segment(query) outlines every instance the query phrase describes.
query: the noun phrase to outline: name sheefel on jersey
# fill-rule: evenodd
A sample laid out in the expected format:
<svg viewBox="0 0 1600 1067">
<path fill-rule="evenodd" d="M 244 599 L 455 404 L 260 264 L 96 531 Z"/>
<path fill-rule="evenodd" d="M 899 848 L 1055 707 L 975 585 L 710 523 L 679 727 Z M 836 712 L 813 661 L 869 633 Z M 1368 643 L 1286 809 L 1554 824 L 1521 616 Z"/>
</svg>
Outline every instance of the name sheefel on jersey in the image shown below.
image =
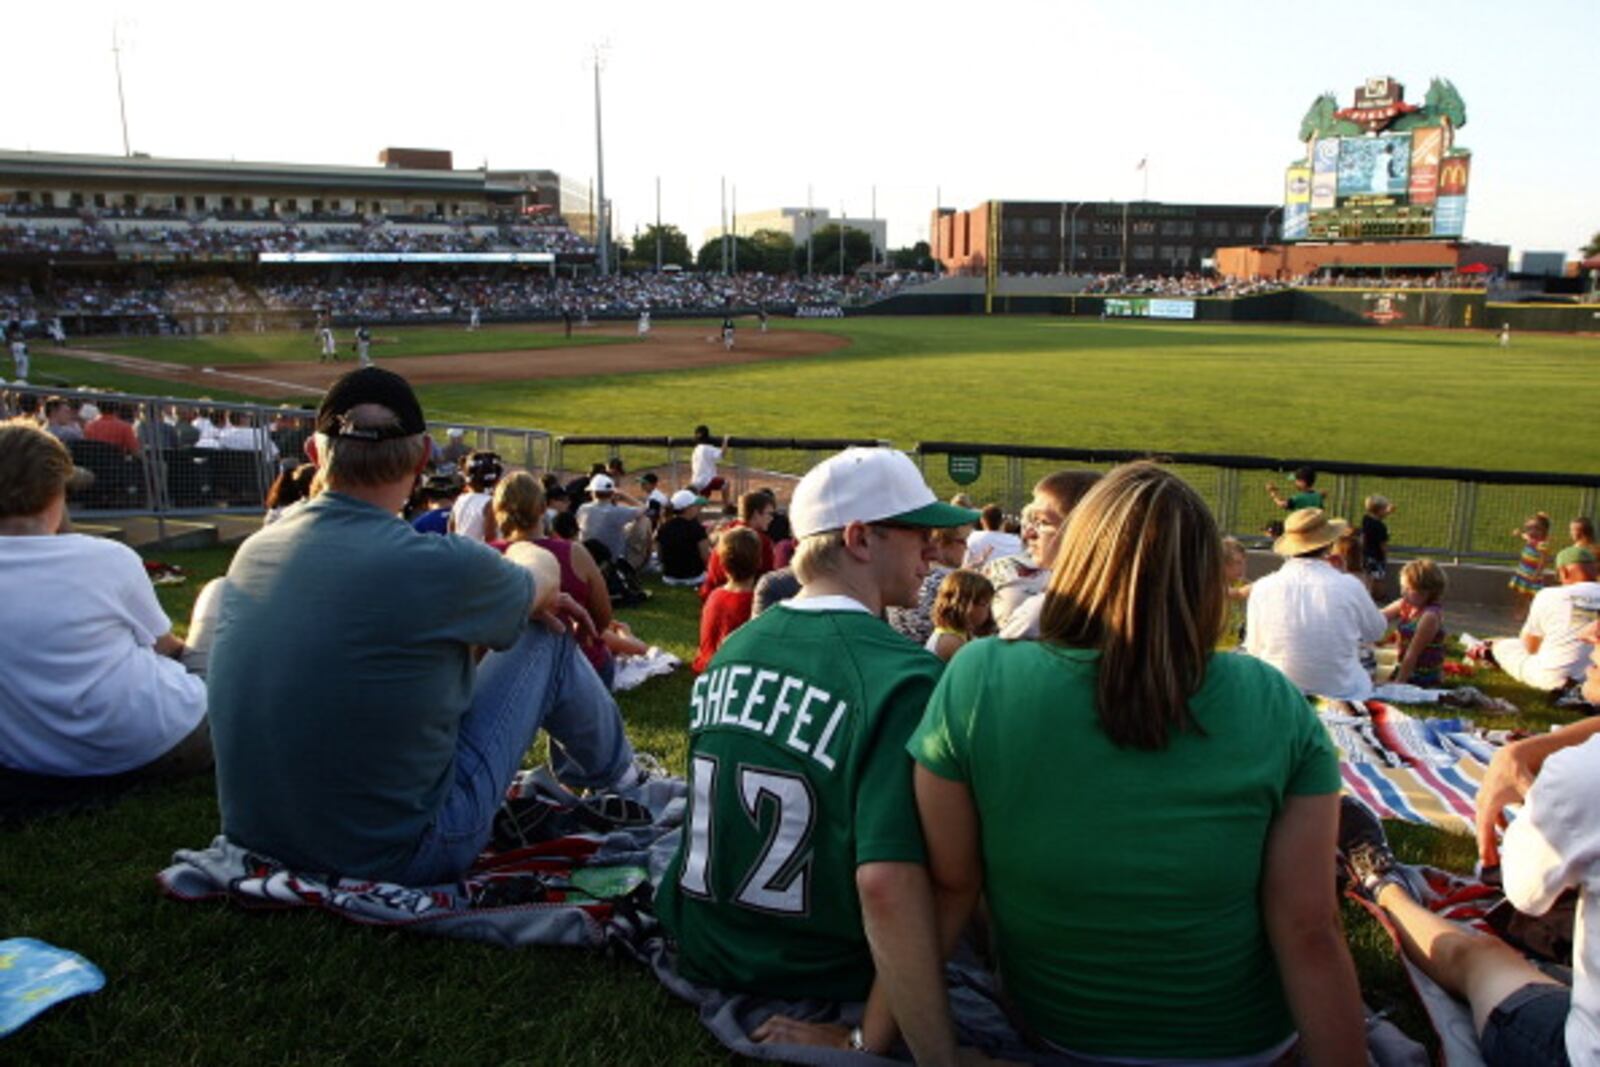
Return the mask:
<svg viewBox="0 0 1600 1067">
<path fill-rule="evenodd" d="M 846 700 L 834 700 L 832 694 L 803 678 L 745 664 L 735 664 L 712 669 L 696 680 L 691 691 L 691 733 L 717 725 L 741 728 L 771 738 L 787 732 L 781 743 L 831 771 L 835 768 L 835 758 L 829 751 L 841 722 L 849 712 Z"/>
</svg>

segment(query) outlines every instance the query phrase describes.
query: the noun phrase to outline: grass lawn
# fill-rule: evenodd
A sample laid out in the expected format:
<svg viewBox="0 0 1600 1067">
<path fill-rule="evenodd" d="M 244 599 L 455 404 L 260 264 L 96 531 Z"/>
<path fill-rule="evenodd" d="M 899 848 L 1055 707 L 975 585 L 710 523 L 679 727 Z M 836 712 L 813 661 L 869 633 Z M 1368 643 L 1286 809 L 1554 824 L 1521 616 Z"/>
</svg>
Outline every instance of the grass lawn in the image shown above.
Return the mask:
<svg viewBox="0 0 1600 1067">
<path fill-rule="evenodd" d="M 320 356 L 320 345 L 313 330 L 201 335 L 189 337 L 112 338 L 86 338 L 72 345 L 167 362 L 199 366 L 244 365 L 289 362 L 313 362 Z M 458 326 L 373 327 L 373 354 L 375 358 L 536 349 L 620 343 L 625 338 L 601 336 L 579 332 L 567 340 L 560 323 L 552 325 L 496 325 L 469 332 Z M 353 361 L 352 328 L 336 329 L 341 358 Z"/>
<path fill-rule="evenodd" d="M 108 974 L 103 992 L 56 1007 L 4 1042 L 5 1063 L 49 1064 L 86 1061 L 204 1064 L 285 1061 L 355 1064 L 385 1061 L 705 1064 L 734 1062 L 701 1028 L 692 1009 L 663 992 L 641 967 L 588 953 L 546 949 L 515 951 L 365 928 L 309 912 L 247 912 L 222 904 L 179 904 L 160 897 L 151 879 L 175 848 L 205 845 L 219 826 L 213 779 L 209 776 L 185 783 L 140 789 L 107 810 L 48 818 L 0 830 L 0 936 L 33 936 L 85 954 Z M 676 774 L 685 770 L 688 674 L 684 670 L 619 697 L 635 747 L 661 756 Z M 1385 936 L 1362 912 L 1346 906 L 1346 924 L 1368 1004 L 1391 1011 L 1401 1027 L 1419 1039 L 1427 1030 Z M 689 661 L 697 644 L 697 602 L 692 591 L 655 586 L 649 604 L 622 613 L 637 633 Z M 1474 850 L 1469 837 L 1390 823 L 1397 849 L 1405 859 L 1470 870 Z M 188 584 L 156 590 L 171 618 L 185 620 L 202 583 L 226 569 L 229 549 L 161 554 L 190 573 Z M 1521 716 L 1479 718 L 1486 725 L 1542 730 L 1570 719 L 1497 673 L 1474 683 L 1525 708 Z"/>
</svg>

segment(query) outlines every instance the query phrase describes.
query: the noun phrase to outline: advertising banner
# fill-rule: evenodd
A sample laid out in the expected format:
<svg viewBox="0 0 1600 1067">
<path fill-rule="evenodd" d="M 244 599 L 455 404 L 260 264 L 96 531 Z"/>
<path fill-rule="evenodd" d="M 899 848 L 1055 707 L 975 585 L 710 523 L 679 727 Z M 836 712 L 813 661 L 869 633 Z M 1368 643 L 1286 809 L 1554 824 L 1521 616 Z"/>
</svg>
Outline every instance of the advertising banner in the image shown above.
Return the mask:
<svg viewBox="0 0 1600 1067">
<path fill-rule="evenodd" d="M 1434 203 L 1438 190 L 1439 167 L 1444 145 L 1444 130 L 1438 126 L 1413 130 L 1409 185 L 1409 199 L 1412 204 L 1423 205 Z"/>
<path fill-rule="evenodd" d="M 1145 298 L 1106 298 L 1103 305 L 1103 314 L 1108 317 L 1147 317 L 1149 313 L 1149 300 Z"/>
<path fill-rule="evenodd" d="M 1338 167 L 1340 143 L 1336 138 L 1316 140 L 1313 149 L 1313 172 L 1310 202 L 1312 210 L 1332 209 L 1336 204 Z"/>
<path fill-rule="evenodd" d="M 1309 225 L 1309 204 L 1286 204 L 1282 217 L 1281 239 L 1287 241 L 1304 239 L 1308 235 Z"/>
<path fill-rule="evenodd" d="M 1457 195 L 1448 196 L 1440 195 L 1436 201 L 1434 213 L 1434 235 L 1441 237 L 1460 237 L 1464 235 L 1464 227 L 1466 204 L 1466 197 Z"/>
<path fill-rule="evenodd" d="M 1285 205 L 1308 204 L 1311 198 L 1311 188 L 1312 172 L 1309 166 L 1299 165 L 1288 168 L 1286 174 Z"/>
<path fill-rule="evenodd" d="M 1195 317 L 1195 304 L 1194 300 L 1150 299 L 1148 307 L 1148 315 L 1153 318 L 1193 320 Z"/>
<path fill-rule="evenodd" d="M 1469 153 L 1447 157 L 1441 161 L 1438 188 L 1438 195 L 1442 198 L 1448 196 L 1465 196 L 1468 184 L 1471 158 Z"/>
<path fill-rule="evenodd" d="M 1375 138 L 1344 138 L 1340 141 L 1338 165 L 1337 194 L 1340 200 L 1361 196 L 1403 196 L 1407 191 L 1411 153 L 1410 134 L 1386 134 Z"/>
</svg>

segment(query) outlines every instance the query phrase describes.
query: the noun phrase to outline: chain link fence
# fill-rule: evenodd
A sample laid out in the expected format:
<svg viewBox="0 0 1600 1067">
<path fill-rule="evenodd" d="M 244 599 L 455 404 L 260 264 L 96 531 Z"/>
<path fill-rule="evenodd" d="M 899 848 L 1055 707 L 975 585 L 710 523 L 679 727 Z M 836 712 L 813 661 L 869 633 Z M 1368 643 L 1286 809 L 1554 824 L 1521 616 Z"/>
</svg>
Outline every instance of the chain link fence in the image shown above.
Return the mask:
<svg viewBox="0 0 1600 1067">
<path fill-rule="evenodd" d="M 868 438 L 779 438 L 731 437 L 719 464 L 719 473 L 729 482 L 730 498 L 758 488 L 773 488 L 781 501 L 787 501 L 794 484 L 815 464 L 835 452 L 851 446 L 886 446 L 888 441 Z M 665 492 L 689 486 L 690 462 L 696 442 L 691 438 L 608 435 L 569 435 L 556 438 L 552 447 L 551 468 L 566 477 L 588 473 L 594 465 L 621 458 L 628 474 L 634 478 L 653 471 Z"/>
<path fill-rule="evenodd" d="M 1571 517 L 1595 516 L 1600 475 L 1394 466 L 1268 457 L 1049 448 L 961 442 L 922 442 L 914 453 L 928 482 L 943 498 L 963 491 L 979 506 L 993 502 L 1016 514 L 1030 501 L 1033 484 L 1054 471 L 1071 468 L 1104 472 L 1119 463 L 1146 458 L 1161 461 L 1196 489 L 1212 510 L 1223 530 L 1254 546 L 1267 545 L 1266 525 L 1285 517 L 1268 490 L 1269 483 L 1285 496 L 1294 492 L 1292 471 L 1306 465 L 1319 472 L 1315 488 L 1326 495 L 1328 511 L 1359 525 L 1368 496 L 1383 496 L 1395 506 L 1388 522 L 1392 550 L 1403 555 L 1424 554 L 1458 560 L 1513 560 L 1522 546 L 1516 531 L 1528 516 L 1541 511 L 1550 515 L 1558 540 Z"/>
</svg>

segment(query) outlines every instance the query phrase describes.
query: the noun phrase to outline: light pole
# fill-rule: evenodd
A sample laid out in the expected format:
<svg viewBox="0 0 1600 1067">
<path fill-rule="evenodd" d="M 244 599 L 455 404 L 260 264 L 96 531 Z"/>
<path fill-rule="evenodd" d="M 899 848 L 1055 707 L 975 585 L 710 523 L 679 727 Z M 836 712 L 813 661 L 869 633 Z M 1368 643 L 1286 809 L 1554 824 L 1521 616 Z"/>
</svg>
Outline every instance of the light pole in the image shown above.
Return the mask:
<svg viewBox="0 0 1600 1067">
<path fill-rule="evenodd" d="M 845 242 L 845 226 L 846 210 L 845 205 L 841 201 L 841 215 L 839 223 L 839 240 L 840 278 L 844 277 L 846 273 Z"/>
<path fill-rule="evenodd" d="M 808 195 L 806 215 L 807 222 L 806 231 L 807 240 L 806 275 L 808 279 L 813 275 L 814 235 L 814 210 L 812 196 L 812 187 L 808 183 Z"/>
<path fill-rule="evenodd" d="M 1268 211 L 1264 218 L 1262 227 L 1261 244 L 1264 245 L 1270 243 L 1271 223 L 1272 216 L 1279 213 L 1283 210 L 1281 206 L 1277 206 Z"/>
<path fill-rule="evenodd" d="M 609 219 L 606 213 L 606 205 L 604 179 L 601 98 L 601 46 L 595 45 L 593 51 L 596 151 L 597 155 L 597 185 L 599 218 L 598 273 L 603 277 L 609 273 Z"/>
<path fill-rule="evenodd" d="M 1078 202 L 1074 207 L 1070 215 L 1071 238 L 1068 270 L 1076 272 L 1076 218 L 1079 211 L 1085 206 L 1083 202 Z"/>
<path fill-rule="evenodd" d="M 656 177 L 656 220 L 655 231 L 656 259 L 656 273 L 661 274 L 663 266 L 663 252 L 661 222 L 661 191 L 660 176 Z"/>
</svg>

